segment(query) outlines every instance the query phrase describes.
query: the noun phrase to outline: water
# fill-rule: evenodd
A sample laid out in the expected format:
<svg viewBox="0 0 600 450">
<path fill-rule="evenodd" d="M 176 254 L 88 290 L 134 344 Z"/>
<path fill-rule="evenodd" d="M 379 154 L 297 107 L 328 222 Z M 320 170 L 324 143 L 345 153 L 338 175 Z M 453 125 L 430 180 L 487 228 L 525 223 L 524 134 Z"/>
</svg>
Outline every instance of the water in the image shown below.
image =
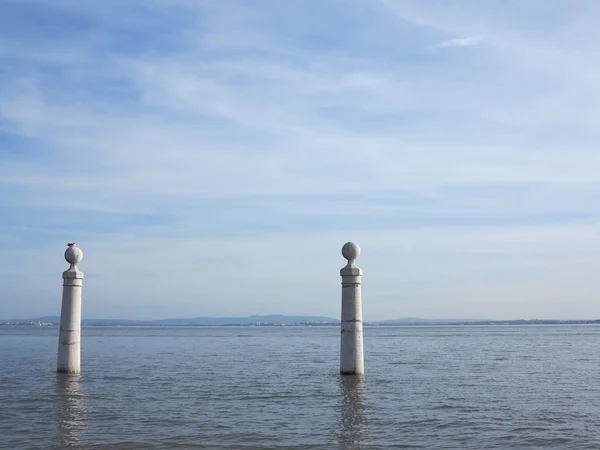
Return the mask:
<svg viewBox="0 0 600 450">
<path fill-rule="evenodd" d="M 365 327 L 366 378 L 338 376 L 339 331 L 336 327 L 134 328 L 84 327 L 82 347 L 82 376 L 55 375 L 57 329 L 41 327 L 0 327 L 0 448 L 15 449 L 84 448 L 96 449 L 255 448 L 563 448 L 600 448 L 600 326 L 565 326 Z"/>
</svg>

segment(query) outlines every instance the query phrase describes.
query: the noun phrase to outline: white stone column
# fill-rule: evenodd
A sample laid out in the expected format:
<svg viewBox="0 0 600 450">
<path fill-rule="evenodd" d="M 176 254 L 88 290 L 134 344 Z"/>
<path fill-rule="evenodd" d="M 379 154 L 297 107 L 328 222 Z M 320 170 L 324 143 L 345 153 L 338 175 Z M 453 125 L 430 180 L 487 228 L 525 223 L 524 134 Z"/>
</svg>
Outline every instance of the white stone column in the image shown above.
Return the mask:
<svg viewBox="0 0 600 450">
<path fill-rule="evenodd" d="M 362 312 L 361 284 L 362 282 L 362 270 L 355 265 L 355 261 L 360 254 L 360 248 L 356 243 L 348 242 L 342 248 L 342 254 L 349 262 L 340 272 L 342 280 L 341 338 L 340 361 L 340 370 L 341 374 L 364 374 L 363 335 Z"/>
<path fill-rule="evenodd" d="M 77 265 L 82 259 L 84 253 L 74 243 L 70 243 L 65 253 L 65 258 L 70 265 L 69 269 L 63 272 L 63 289 L 59 337 L 57 371 L 62 372 L 75 374 L 80 372 L 80 350 L 81 328 L 81 313 L 82 283 L 84 274 L 78 270 Z"/>
</svg>

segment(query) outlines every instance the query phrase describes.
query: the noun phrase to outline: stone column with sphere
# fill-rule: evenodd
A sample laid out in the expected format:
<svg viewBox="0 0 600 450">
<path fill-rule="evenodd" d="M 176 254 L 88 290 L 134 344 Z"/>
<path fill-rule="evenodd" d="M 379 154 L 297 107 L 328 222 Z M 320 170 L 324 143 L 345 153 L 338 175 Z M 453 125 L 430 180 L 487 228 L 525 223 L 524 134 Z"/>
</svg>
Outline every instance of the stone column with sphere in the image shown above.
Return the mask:
<svg viewBox="0 0 600 450">
<path fill-rule="evenodd" d="M 342 248 L 342 254 L 348 263 L 340 272 L 342 280 L 341 338 L 340 361 L 340 370 L 341 374 L 364 374 L 363 338 L 362 309 L 361 287 L 362 279 L 362 270 L 355 265 L 355 261 L 360 254 L 360 248 L 356 243 L 348 242 Z"/>
<path fill-rule="evenodd" d="M 64 256 L 70 266 L 67 270 L 63 272 L 63 289 L 59 336 L 58 355 L 57 371 L 60 372 L 75 374 L 80 372 L 80 351 L 81 329 L 81 306 L 83 273 L 77 268 L 77 264 L 82 260 L 83 254 L 80 248 L 73 243 L 69 243 Z"/>
</svg>

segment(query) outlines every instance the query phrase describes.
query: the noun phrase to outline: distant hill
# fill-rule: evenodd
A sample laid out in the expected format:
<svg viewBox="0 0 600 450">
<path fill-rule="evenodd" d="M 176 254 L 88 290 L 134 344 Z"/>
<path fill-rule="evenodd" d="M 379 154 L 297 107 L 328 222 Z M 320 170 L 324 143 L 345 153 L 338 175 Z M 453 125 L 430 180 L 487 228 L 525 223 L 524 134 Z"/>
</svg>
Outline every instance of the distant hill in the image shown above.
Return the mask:
<svg viewBox="0 0 600 450">
<path fill-rule="evenodd" d="M 141 320 L 107 319 L 83 319 L 81 323 L 85 325 L 102 326 L 213 326 L 292 325 L 314 325 L 339 324 L 341 320 L 322 316 L 310 316 L 254 315 L 247 317 L 222 317 L 218 318 L 206 317 L 165 319 L 145 321 Z M 435 319 L 413 318 L 401 318 L 391 320 L 364 322 L 368 326 L 437 325 L 538 325 L 547 324 L 551 325 L 566 324 L 600 324 L 600 319 L 565 320 L 545 319 L 490 320 L 460 319 Z M 27 325 L 33 323 L 51 324 L 58 325 L 60 321 L 59 316 L 45 316 L 31 319 L 22 319 L 0 320 L 0 325 L 18 324 Z"/>
<path fill-rule="evenodd" d="M 82 324 L 87 325 L 101 325 L 108 326 L 112 325 L 129 326 L 143 326 L 160 325 L 165 326 L 210 325 L 247 325 L 270 324 L 282 324 L 319 323 L 339 323 L 339 319 L 335 319 L 321 316 L 310 316 L 254 315 L 247 317 L 205 317 L 185 318 L 163 319 L 146 321 L 142 320 L 106 319 L 82 319 Z M 59 324 L 60 316 L 45 316 L 31 319 L 13 319 L 0 322 L 20 323 L 37 322 Z"/>
<path fill-rule="evenodd" d="M 149 324 L 158 325 L 241 325 L 264 324 L 283 324 L 306 323 L 339 323 L 338 319 L 319 316 L 294 316 L 272 315 L 253 315 L 248 317 L 223 317 L 219 318 L 205 317 L 200 317 L 185 319 L 166 319 L 149 321 Z"/>
<path fill-rule="evenodd" d="M 417 324 L 447 324 L 462 323 L 477 322 L 481 322 L 480 320 L 468 319 L 436 319 L 414 318 L 401 318 L 397 319 L 389 320 L 382 321 L 372 322 L 379 325 L 394 325 Z"/>
</svg>

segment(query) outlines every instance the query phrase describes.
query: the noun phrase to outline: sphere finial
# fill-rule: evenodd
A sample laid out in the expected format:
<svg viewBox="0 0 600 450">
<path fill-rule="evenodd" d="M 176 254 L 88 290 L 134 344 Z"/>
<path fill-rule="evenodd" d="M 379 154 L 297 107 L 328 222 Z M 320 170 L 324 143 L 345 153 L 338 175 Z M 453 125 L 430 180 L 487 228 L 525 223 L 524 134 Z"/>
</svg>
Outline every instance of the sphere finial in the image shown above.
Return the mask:
<svg viewBox="0 0 600 450">
<path fill-rule="evenodd" d="M 343 257 L 349 261 L 349 263 L 351 263 L 359 257 L 360 253 L 360 248 L 356 243 L 350 242 L 345 243 L 342 248 L 342 253 Z"/>
<path fill-rule="evenodd" d="M 81 261 L 83 257 L 83 253 L 81 249 L 77 247 L 75 243 L 69 243 L 64 255 L 66 260 L 71 266 L 75 266 Z"/>
</svg>

